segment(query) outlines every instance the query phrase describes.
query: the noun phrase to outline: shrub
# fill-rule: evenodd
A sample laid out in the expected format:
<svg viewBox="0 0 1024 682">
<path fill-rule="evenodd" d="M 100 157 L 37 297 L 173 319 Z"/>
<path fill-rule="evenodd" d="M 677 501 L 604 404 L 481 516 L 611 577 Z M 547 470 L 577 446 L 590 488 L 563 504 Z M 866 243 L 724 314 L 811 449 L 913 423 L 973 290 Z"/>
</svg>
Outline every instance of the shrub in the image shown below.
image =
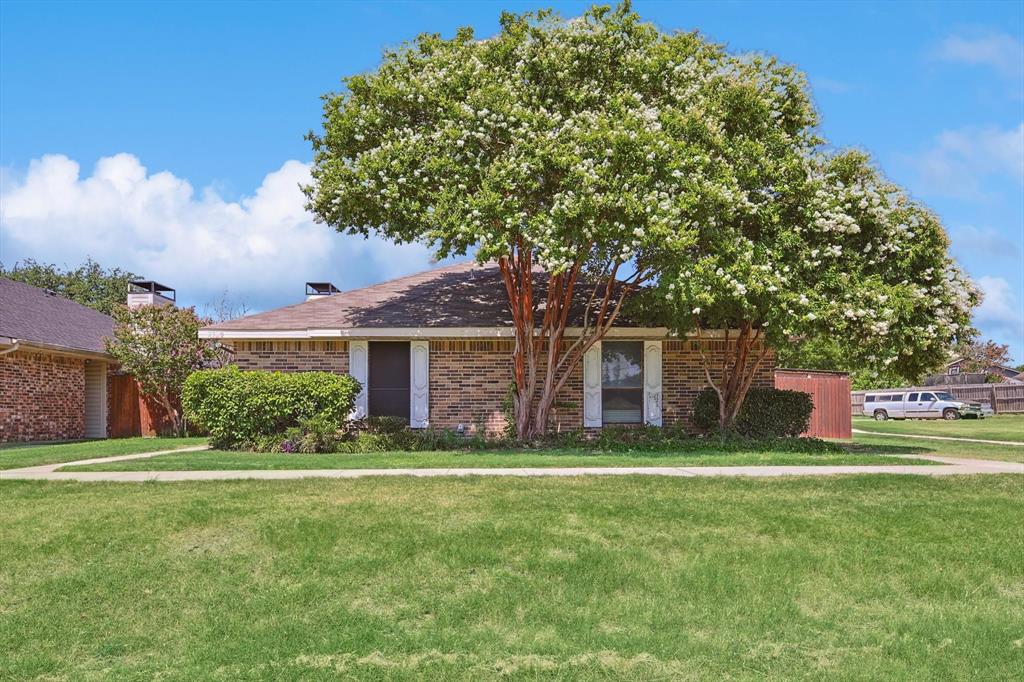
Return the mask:
<svg viewBox="0 0 1024 682">
<path fill-rule="evenodd" d="M 735 432 L 748 438 L 763 439 L 797 437 L 808 429 L 813 406 L 812 396 L 803 392 L 771 388 L 751 388 L 733 426 Z M 717 431 L 719 424 L 719 402 L 717 394 L 711 388 L 706 388 L 698 395 L 693 407 L 693 421 L 696 428 L 705 433 Z"/>
<path fill-rule="evenodd" d="M 267 447 L 269 437 L 278 438 L 279 445 L 285 438 L 278 435 L 305 423 L 319 433 L 333 424 L 334 428 L 349 414 L 361 387 L 353 377 L 323 372 L 286 373 L 259 371 L 241 371 L 235 366 L 195 372 L 186 380 L 182 396 L 182 404 L 188 419 L 209 431 L 215 447 Z"/>
</svg>

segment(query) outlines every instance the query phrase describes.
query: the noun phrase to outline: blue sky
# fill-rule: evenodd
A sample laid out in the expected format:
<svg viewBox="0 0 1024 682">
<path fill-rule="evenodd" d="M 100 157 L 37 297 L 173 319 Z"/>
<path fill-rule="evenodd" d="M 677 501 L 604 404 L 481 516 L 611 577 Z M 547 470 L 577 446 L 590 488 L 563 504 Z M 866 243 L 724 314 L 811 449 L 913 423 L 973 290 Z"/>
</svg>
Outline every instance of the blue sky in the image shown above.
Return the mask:
<svg viewBox="0 0 1024 682">
<path fill-rule="evenodd" d="M 201 305 L 224 294 L 257 310 L 298 300 L 305 280 L 329 279 L 345 289 L 424 268 L 430 261 L 426 250 L 340 236 L 308 220 L 297 191 L 311 155 L 303 134 L 320 123 L 320 95 L 338 88 L 341 76 L 375 68 L 382 50 L 427 31 L 451 35 L 460 25 L 472 25 L 480 36 L 497 32 L 499 12 L 554 6 L 566 15 L 577 15 L 590 3 L 369 3 L 25 3 L 0 2 L 0 260 L 8 264 L 23 257 L 74 265 L 88 255 L 178 287 L 180 300 Z M 635 10 L 664 30 L 696 30 L 736 51 L 769 52 L 807 72 L 822 116 L 822 131 L 837 146 L 859 146 L 872 154 L 888 174 L 941 215 L 954 243 L 954 254 L 989 294 L 976 322 L 986 335 L 1010 345 L 1018 362 L 1024 354 L 1024 3 L 980 3 L 669 3 L 635 2 Z"/>
</svg>

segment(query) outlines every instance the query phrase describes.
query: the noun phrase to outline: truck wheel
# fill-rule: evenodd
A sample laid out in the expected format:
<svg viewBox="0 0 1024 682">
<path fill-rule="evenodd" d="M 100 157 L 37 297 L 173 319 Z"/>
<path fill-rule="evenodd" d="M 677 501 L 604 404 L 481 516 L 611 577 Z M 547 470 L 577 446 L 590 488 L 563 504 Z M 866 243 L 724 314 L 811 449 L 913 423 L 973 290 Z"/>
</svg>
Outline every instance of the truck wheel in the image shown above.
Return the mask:
<svg viewBox="0 0 1024 682">
<path fill-rule="evenodd" d="M 888 413 L 884 410 L 876 410 L 873 415 L 873 418 L 877 421 L 886 421 L 888 418 Z"/>
<path fill-rule="evenodd" d="M 960 415 L 958 411 L 950 408 L 943 411 L 943 418 L 950 421 L 959 419 Z"/>
</svg>

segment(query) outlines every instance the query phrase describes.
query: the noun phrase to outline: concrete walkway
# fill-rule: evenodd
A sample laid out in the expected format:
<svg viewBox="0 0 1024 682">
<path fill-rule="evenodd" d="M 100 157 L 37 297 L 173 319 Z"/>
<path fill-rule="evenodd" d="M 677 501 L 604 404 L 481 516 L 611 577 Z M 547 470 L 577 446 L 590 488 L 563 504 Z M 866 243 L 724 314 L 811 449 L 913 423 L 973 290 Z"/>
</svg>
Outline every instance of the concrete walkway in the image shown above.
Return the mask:
<svg viewBox="0 0 1024 682">
<path fill-rule="evenodd" d="M 941 462 L 944 466 L 899 465 L 757 466 L 649 467 L 579 467 L 469 468 L 343 469 L 188 471 L 133 471 L 129 472 L 57 471 L 61 467 L 148 458 L 170 453 L 204 450 L 205 446 L 60 463 L 0 471 L 0 480 L 93 481 L 121 482 L 240 480 L 290 480 L 306 478 L 350 479 L 377 476 L 441 477 L 446 476 L 484 476 L 557 477 L 591 475 L 641 475 L 687 477 L 737 477 L 826 476 L 852 474 L 901 474 L 935 476 L 1015 473 L 1024 475 L 1024 464 L 995 461 L 916 455 L 900 455 L 893 458 L 923 459 Z"/>
<path fill-rule="evenodd" d="M 889 433 L 852 429 L 852 433 L 858 434 L 884 436 L 889 436 L 903 438 L 933 440 L 974 443 L 1024 447 L 1024 442 L 980 439 L 945 436 Z"/>
</svg>

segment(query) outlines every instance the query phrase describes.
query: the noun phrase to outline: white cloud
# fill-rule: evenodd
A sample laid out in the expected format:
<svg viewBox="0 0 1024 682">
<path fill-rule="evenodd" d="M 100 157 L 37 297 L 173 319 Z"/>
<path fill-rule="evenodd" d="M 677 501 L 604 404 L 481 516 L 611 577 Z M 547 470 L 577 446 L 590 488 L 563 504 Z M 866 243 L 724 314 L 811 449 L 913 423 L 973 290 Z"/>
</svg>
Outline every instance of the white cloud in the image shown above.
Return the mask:
<svg viewBox="0 0 1024 682">
<path fill-rule="evenodd" d="M 76 266 L 89 255 L 106 266 L 118 266 L 177 288 L 180 299 L 199 304 L 217 299 L 226 291 L 256 310 L 301 300 L 304 281 L 332 281 L 345 289 L 429 268 L 430 255 L 423 246 L 396 246 L 381 240 L 339 235 L 329 227 L 315 223 L 304 208 L 305 198 L 298 187 L 309 180 L 309 165 L 292 160 L 267 175 L 255 193 L 236 202 L 224 200 L 210 187 L 197 194 L 189 182 L 168 172 L 149 173 L 135 156 L 123 153 L 100 159 L 90 177 L 81 177 L 79 164 L 63 155 L 49 155 L 33 161 L 20 181 L 5 172 L 0 187 L 0 259 L 9 265 L 21 257 Z"/>
<path fill-rule="evenodd" d="M 977 279 L 977 283 L 984 293 L 984 299 L 981 305 L 976 309 L 974 318 L 977 325 L 983 329 L 996 331 L 1000 335 L 1009 339 L 1014 343 L 1020 343 L 1024 336 L 1024 310 L 1014 294 L 1011 285 L 1002 277 L 983 276 Z"/>
<path fill-rule="evenodd" d="M 1020 78 L 1024 71 L 1024 43 L 1008 34 L 990 31 L 971 35 L 950 35 L 940 43 L 934 53 L 935 58 L 945 61 L 991 67 L 1007 77 Z"/>
<path fill-rule="evenodd" d="M 1024 181 L 1024 122 L 1016 126 L 1005 129 L 994 127 L 970 127 L 945 131 L 938 135 L 933 146 L 913 161 L 918 168 L 924 191 L 928 193 L 942 193 L 965 198 L 979 199 L 988 196 L 983 188 L 985 180 L 994 176 L 1011 178 L 1019 183 Z"/>
</svg>

